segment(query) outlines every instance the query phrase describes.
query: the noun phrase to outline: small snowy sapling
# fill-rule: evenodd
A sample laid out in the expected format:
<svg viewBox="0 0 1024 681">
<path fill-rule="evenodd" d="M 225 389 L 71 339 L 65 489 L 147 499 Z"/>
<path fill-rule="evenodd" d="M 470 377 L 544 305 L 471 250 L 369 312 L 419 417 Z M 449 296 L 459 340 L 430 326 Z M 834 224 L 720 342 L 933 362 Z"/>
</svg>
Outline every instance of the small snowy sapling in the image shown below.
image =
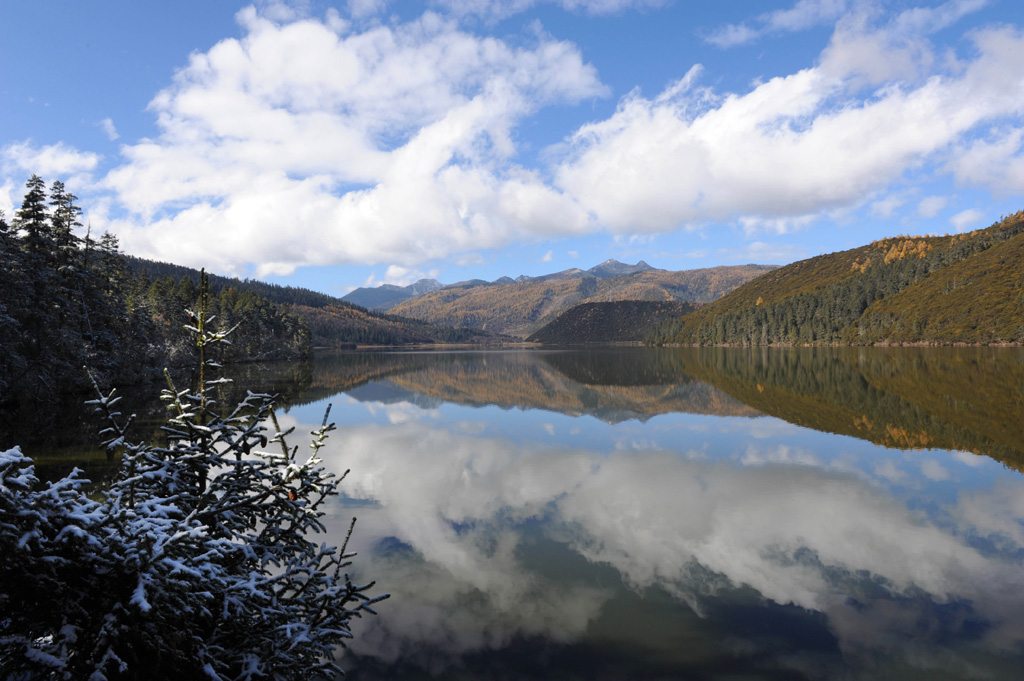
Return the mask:
<svg viewBox="0 0 1024 681">
<path fill-rule="evenodd" d="M 325 531 L 323 506 L 342 480 L 323 469 L 318 454 L 333 426 L 326 418 L 314 433 L 308 457 L 289 447 L 277 421 L 271 395 L 251 393 L 232 409 L 222 411 L 213 396 L 219 379 L 207 380 L 206 373 L 218 366 L 206 357 L 206 347 L 228 341 L 224 333 L 209 331 L 202 296 L 198 312 L 189 314 L 198 351 L 199 381 L 195 389 L 179 390 L 169 376 L 162 396 L 171 411 L 162 444 L 132 441 L 115 391 L 99 391 L 91 403 L 105 419 L 104 446 L 122 453 L 121 473 L 99 500 L 91 499 L 77 471 L 57 482 L 40 486 L 30 460 L 17 448 L 0 453 L 0 666 L 10 678 L 91 679 L 290 679 L 331 678 L 341 673 L 335 659 L 351 635 L 350 623 L 388 595 L 369 596 L 373 583 L 358 585 L 345 572 L 353 555 L 346 552 L 351 526 L 340 548 L 315 543 L 311 537 Z"/>
</svg>

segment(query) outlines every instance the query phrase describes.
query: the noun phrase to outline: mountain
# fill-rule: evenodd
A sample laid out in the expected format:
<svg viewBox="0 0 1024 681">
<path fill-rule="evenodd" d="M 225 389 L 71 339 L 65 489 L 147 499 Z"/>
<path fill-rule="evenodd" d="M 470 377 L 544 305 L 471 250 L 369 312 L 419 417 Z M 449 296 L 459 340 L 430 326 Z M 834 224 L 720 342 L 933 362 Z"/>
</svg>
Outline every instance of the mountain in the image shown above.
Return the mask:
<svg viewBox="0 0 1024 681">
<path fill-rule="evenodd" d="M 599 278 L 603 278 L 635 274 L 636 273 L 655 269 L 643 261 L 639 261 L 634 265 L 628 265 L 612 259 L 610 259 L 588 270 L 588 273 Z"/>
<path fill-rule="evenodd" d="M 441 288 L 455 288 L 462 289 L 483 286 L 512 284 L 516 282 L 543 281 L 591 276 L 599 278 L 627 275 L 654 269 L 642 260 L 635 265 L 629 265 L 610 259 L 586 271 L 576 268 L 534 277 L 521 275 L 515 279 L 504 275 L 491 283 L 481 279 L 475 279 L 444 285 L 433 279 L 422 279 L 411 285 L 403 287 L 389 284 L 383 284 L 374 288 L 359 287 L 340 299 L 346 302 L 364 307 L 371 310 L 386 311 L 407 300 Z"/>
<path fill-rule="evenodd" d="M 491 332 L 525 338 L 577 304 L 585 302 L 609 302 L 623 300 L 674 301 L 703 303 L 712 301 L 756 277 L 773 270 L 773 266 L 745 265 L 730 266 L 673 272 L 651 268 L 628 274 L 601 278 L 588 273 L 578 276 L 540 277 L 502 284 L 466 282 L 458 286 L 448 286 L 405 301 L 392 308 L 393 313 L 438 324 L 481 329 Z M 639 263 L 631 268 L 644 267 Z"/>
<path fill-rule="evenodd" d="M 697 304 L 681 302 L 636 301 L 624 301 L 583 303 L 563 313 L 553 321 L 529 336 L 526 341 L 548 344 L 569 344 L 633 342 L 643 341 L 657 324 L 667 319 L 677 318 L 696 309 Z"/>
<path fill-rule="evenodd" d="M 421 279 L 413 284 L 404 287 L 388 284 L 384 284 L 375 288 L 357 288 L 341 298 L 342 301 L 370 309 L 381 311 L 386 311 L 402 301 L 442 287 L 441 283 L 433 279 Z"/>
<path fill-rule="evenodd" d="M 610 259 L 588 270 L 582 270 L 578 268 L 573 268 L 550 274 L 535 276 L 520 275 L 514 281 L 518 282 L 537 281 L 547 281 L 555 279 L 562 279 L 590 277 L 605 278 L 635 274 L 640 272 L 656 269 L 642 260 L 634 265 L 625 264 L 613 259 Z M 493 283 L 511 283 L 509 277 L 503 277 Z"/>
<path fill-rule="evenodd" d="M 844 344 L 996 344 L 1024 342 L 1024 210 L 988 227 L 959 235 L 887 238 L 855 249 L 818 256 L 782 267 L 750 282 L 717 301 L 689 315 L 663 324 L 648 339 L 654 343 L 766 345 Z"/>
</svg>

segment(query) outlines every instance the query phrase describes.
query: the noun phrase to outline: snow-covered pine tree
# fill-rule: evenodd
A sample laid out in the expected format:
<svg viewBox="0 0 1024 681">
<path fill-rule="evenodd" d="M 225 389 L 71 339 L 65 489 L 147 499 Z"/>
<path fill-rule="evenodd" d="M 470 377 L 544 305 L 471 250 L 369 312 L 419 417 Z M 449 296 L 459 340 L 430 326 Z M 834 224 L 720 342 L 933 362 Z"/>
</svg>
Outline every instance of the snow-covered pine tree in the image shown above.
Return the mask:
<svg viewBox="0 0 1024 681">
<path fill-rule="evenodd" d="M 325 471 L 317 455 L 333 426 L 326 418 L 313 436 L 308 457 L 289 447 L 274 415 L 271 396 L 251 393 L 239 404 L 225 411 L 213 400 L 213 389 L 221 379 L 207 380 L 206 373 L 218 367 L 205 357 L 208 346 L 228 341 L 224 332 L 210 332 L 203 303 L 188 326 L 199 348 L 199 383 L 192 389 L 179 390 L 170 379 L 162 396 L 173 413 L 164 429 L 166 445 L 132 441 L 129 434 L 132 417 L 123 418 L 115 391 L 100 392 L 92 403 L 105 419 L 104 446 L 122 451 L 121 473 L 97 502 L 86 495 L 86 482 L 75 474 L 55 483 L 40 486 L 30 461 L 17 448 L 0 453 L 0 666 L 10 678 L 91 679 L 290 679 L 329 678 L 341 673 L 335 658 L 351 635 L 350 623 L 388 595 L 369 596 L 373 583 L 359 585 L 349 578 L 348 534 L 340 548 L 314 543 L 312 536 L 325 531 L 323 506 L 342 480 Z"/>
</svg>

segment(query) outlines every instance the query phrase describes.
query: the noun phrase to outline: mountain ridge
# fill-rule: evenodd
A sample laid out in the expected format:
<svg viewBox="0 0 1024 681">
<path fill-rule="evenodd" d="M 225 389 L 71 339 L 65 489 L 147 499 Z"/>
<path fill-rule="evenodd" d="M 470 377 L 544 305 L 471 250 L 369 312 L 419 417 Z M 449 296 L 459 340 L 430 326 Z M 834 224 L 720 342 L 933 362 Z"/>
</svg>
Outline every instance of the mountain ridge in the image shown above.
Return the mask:
<svg viewBox="0 0 1024 681">
<path fill-rule="evenodd" d="M 592 276 L 563 276 L 551 278 L 536 278 L 504 284 L 465 282 L 457 286 L 448 286 L 402 302 L 392 309 L 393 313 L 437 324 L 478 329 L 524 339 L 579 303 L 630 300 L 703 303 L 711 302 L 740 285 L 776 268 L 768 265 L 739 265 L 672 272 L 648 267 L 630 274 L 602 277 Z"/>
<path fill-rule="evenodd" d="M 532 276 L 520 274 L 516 279 L 506 275 L 489 282 L 481 279 L 473 279 L 447 284 L 443 284 L 435 279 L 421 279 L 411 285 L 403 286 L 392 284 L 382 284 L 376 287 L 359 287 L 342 297 L 343 301 L 377 311 L 387 311 L 408 300 L 432 291 L 444 288 L 466 288 L 476 286 L 501 285 L 534 281 L 546 281 L 555 279 L 591 277 L 602 278 L 626 275 L 656 269 L 642 260 L 633 265 L 622 263 L 614 259 L 609 259 L 587 270 L 572 268 L 548 274 Z"/>
</svg>

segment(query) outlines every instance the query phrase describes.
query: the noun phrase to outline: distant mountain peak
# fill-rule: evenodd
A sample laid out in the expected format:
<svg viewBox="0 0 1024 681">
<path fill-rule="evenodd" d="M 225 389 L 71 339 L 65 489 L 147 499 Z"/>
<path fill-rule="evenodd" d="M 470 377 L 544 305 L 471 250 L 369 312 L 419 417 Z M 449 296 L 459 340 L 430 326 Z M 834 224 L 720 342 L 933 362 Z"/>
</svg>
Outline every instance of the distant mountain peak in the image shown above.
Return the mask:
<svg viewBox="0 0 1024 681">
<path fill-rule="evenodd" d="M 409 286 L 400 286 L 392 284 L 383 284 L 375 288 L 358 288 L 343 297 L 343 301 L 380 311 L 385 311 L 405 300 L 441 288 L 443 284 L 433 279 L 421 279 Z"/>
<path fill-rule="evenodd" d="M 638 261 L 635 265 L 628 265 L 614 259 L 609 259 L 587 271 L 587 273 L 597 277 L 607 277 L 628 275 L 654 269 L 654 268 L 642 260 Z"/>
</svg>

